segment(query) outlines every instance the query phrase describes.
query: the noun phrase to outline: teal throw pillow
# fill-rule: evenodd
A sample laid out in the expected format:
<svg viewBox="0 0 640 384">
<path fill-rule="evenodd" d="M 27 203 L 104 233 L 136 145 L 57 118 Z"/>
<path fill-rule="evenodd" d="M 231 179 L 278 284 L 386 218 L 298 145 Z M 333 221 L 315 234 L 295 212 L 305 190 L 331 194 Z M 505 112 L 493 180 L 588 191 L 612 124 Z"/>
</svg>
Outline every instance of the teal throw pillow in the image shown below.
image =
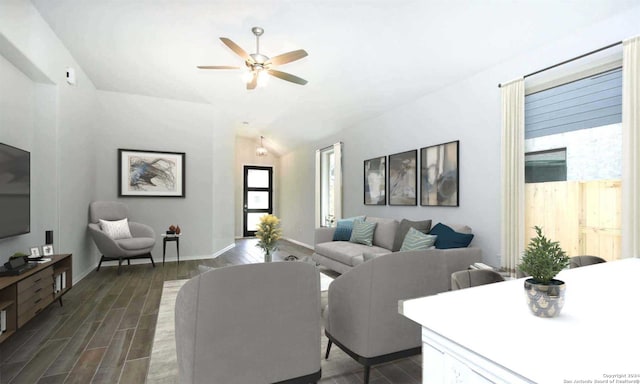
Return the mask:
<svg viewBox="0 0 640 384">
<path fill-rule="evenodd" d="M 372 246 L 372 239 L 377 223 L 373 222 L 355 221 L 351 235 L 350 242 L 358 243 L 363 244 L 368 246 Z"/>
<path fill-rule="evenodd" d="M 437 237 L 436 235 L 428 235 L 423 233 L 419 231 L 414 228 L 409 228 L 407 233 L 401 246 L 400 251 L 408 251 L 425 250 L 434 245 L 436 241 Z"/>
<path fill-rule="evenodd" d="M 349 241 L 351 237 L 354 221 L 364 221 L 365 216 L 358 216 L 349 218 L 341 219 L 337 221 L 336 228 L 335 233 L 334 231 L 333 241 Z"/>
<path fill-rule="evenodd" d="M 438 249 L 442 249 L 457 248 L 468 247 L 474 236 L 473 234 L 467 234 L 456 232 L 450 227 L 445 225 L 441 223 L 439 223 L 431 229 L 430 234 L 438 236 L 434 246 Z"/>
</svg>

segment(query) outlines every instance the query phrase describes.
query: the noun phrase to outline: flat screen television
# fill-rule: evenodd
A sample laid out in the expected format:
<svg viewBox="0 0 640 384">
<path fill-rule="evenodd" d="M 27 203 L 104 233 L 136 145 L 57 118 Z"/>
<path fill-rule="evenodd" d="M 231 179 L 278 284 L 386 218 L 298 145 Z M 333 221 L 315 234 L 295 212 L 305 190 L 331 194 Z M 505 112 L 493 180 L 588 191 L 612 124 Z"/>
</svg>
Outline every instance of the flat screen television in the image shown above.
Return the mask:
<svg viewBox="0 0 640 384">
<path fill-rule="evenodd" d="M 30 152 L 1 143 L 0 144 L 0 239 L 27 233 L 30 232 Z"/>
</svg>

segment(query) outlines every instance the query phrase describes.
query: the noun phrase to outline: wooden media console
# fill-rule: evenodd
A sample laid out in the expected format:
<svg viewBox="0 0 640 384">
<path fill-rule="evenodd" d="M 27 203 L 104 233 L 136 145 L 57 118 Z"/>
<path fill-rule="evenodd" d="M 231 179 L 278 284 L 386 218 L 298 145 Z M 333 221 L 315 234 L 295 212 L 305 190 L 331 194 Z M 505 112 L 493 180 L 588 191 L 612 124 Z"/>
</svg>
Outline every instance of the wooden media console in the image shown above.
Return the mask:
<svg viewBox="0 0 640 384">
<path fill-rule="evenodd" d="M 52 261 L 45 262 L 19 275 L 0 277 L 0 344 L 55 300 L 59 300 L 62 306 L 62 297 L 72 286 L 72 254 L 61 254 L 57 255 L 47 256 Z"/>
</svg>

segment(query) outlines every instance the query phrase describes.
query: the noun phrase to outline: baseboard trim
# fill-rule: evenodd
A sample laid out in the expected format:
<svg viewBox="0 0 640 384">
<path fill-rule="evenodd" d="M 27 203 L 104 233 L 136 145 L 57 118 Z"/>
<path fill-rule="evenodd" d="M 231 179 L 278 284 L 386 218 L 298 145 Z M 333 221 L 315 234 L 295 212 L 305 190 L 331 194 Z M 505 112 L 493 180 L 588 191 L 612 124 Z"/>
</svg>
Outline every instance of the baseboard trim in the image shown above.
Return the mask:
<svg viewBox="0 0 640 384">
<path fill-rule="evenodd" d="M 297 240 L 287 237 L 283 237 L 282 239 L 303 247 L 308 248 L 308 249 L 313 251 L 314 249 L 314 247 L 313 246 Z"/>
<path fill-rule="evenodd" d="M 212 254 L 206 255 L 199 255 L 181 256 L 180 261 L 194 260 L 209 259 L 213 259 L 232 249 L 236 247 L 235 243 L 233 243 L 221 249 Z M 130 264 L 151 264 L 151 261 L 148 259 L 132 259 Z M 118 260 L 112 261 L 108 261 L 104 260 L 101 266 L 118 266 Z M 165 257 L 165 262 L 177 262 L 177 256 Z M 154 255 L 154 261 L 157 265 L 157 263 L 162 263 L 162 255 Z M 97 264 L 85 274 L 82 276 L 84 277 L 90 272 L 96 268 Z M 124 261 L 122 265 L 127 265 Z"/>
</svg>

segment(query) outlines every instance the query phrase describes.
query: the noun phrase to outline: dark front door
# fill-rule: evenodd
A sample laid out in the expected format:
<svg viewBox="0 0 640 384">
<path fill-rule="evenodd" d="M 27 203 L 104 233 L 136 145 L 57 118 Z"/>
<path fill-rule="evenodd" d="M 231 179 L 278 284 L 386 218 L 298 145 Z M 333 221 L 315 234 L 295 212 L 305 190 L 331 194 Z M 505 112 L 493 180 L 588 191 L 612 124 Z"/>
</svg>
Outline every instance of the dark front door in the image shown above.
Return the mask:
<svg viewBox="0 0 640 384">
<path fill-rule="evenodd" d="M 272 186 L 273 180 L 273 168 L 264 166 L 244 166 L 244 173 L 243 224 L 243 237 L 255 236 L 256 226 L 259 222 L 260 217 L 266 214 L 271 214 L 273 211 L 273 190 Z"/>
</svg>

